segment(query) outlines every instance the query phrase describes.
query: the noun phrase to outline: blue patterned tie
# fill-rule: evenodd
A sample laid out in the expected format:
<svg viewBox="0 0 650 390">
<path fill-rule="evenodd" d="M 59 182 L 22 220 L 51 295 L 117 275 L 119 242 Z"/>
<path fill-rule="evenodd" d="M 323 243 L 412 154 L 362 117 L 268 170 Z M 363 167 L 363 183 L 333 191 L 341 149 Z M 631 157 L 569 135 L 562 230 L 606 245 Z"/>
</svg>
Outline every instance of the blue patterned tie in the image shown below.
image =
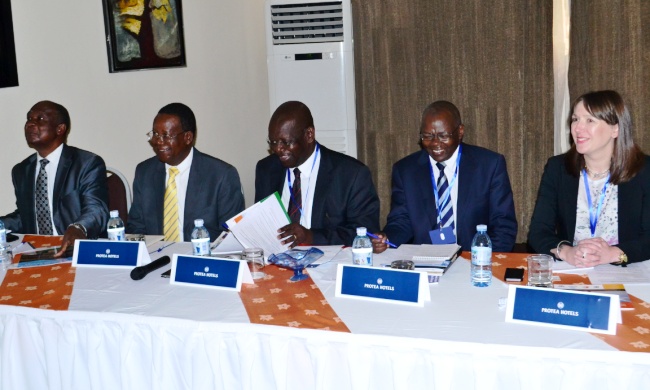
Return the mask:
<svg viewBox="0 0 650 390">
<path fill-rule="evenodd" d="M 449 227 L 454 228 L 454 222 L 451 195 L 449 195 L 446 202 L 441 206 L 439 211 L 440 215 L 440 227 Z M 440 202 L 444 201 L 444 196 L 446 191 L 449 187 L 448 181 L 444 173 L 445 165 L 444 163 L 437 163 L 436 165 L 440 172 L 437 184 L 438 190 L 438 197 Z"/>
<path fill-rule="evenodd" d="M 41 166 L 37 177 L 35 191 L 35 204 L 38 228 L 38 233 L 42 235 L 52 235 L 53 233 L 49 203 L 48 194 L 48 180 L 47 173 L 45 169 L 46 165 L 50 162 L 46 159 L 42 159 L 40 162 Z"/>
</svg>

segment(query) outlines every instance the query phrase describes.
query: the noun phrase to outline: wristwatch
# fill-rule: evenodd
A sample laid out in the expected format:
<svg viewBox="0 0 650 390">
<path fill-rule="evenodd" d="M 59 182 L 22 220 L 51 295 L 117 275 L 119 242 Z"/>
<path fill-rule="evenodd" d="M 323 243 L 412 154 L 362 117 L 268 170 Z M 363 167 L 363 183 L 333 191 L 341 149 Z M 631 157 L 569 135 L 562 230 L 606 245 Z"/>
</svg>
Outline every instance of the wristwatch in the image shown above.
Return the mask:
<svg viewBox="0 0 650 390">
<path fill-rule="evenodd" d="M 618 260 L 620 261 L 616 262 L 615 262 L 611 264 L 617 265 L 621 265 L 622 267 L 626 267 L 628 262 L 628 258 L 626 254 L 623 252 L 618 256 Z"/>
<path fill-rule="evenodd" d="M 70 227 L 74 227 L 82 231 L 84 235 L 84 236 L 88 237 L 87 230 L 81 223 L 78 223 L 76 222 L 69 225 L 68 228 Z"/>
</svg>

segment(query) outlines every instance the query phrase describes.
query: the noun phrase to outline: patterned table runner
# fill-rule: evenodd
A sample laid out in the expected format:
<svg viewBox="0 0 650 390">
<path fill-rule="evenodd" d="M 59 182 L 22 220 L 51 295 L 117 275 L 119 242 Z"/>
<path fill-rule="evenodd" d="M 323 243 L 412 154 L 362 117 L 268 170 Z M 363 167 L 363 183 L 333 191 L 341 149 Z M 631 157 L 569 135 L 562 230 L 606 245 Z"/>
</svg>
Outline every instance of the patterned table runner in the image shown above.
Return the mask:
<svg viewBox="0 0 650 390">
<path fill-rule="evenodd" d="M 622 324 L 617 325 L 616 335 L 591 334 L 619 350 L 633 352 L 650 352 L 650 304 L 632 295 L 630 295 L 634 310 L 622 310 Z M 495 253 L 493 256 L 493 276 L 504 282 L 505 268 L 521 268 L 525 269 L 524 282 L 508 282 L 509 284 L 520 285 L 525 285 L 527 278 L 527 262 L 526 257 L 529 254 L 513 253 Z M 555 284 L 592 284 L 586 274 L 581 275 L 577 274 L 558 274 L 560 281 Z M 467 259 L 469 254 L 466 251 L 464 254 Z"/>
<path fill-rule="evenodd" d="M 56 310 L 68 310 L 75 279 L 75 270 L 70 263 L 63 263 L 54 265 L 27 268 L 13 269 L 8 270 L 0 288 L 0 304 Z M 47 236 L 25 235 L 23 241 L 31 243 L 34 248 L 48 247 L 60 245 L 62 236 Z M 16 255 L 14 262 L 19 260 L 20 255 Z"/>
<path fill-rule="evenodd" d="M 297 282 L 292 282 L 288 279 L 293 275 L 293 271 L 272 265 L 264 267 L 265 279 L 256 280 L 254 284 L 243 284 L 240 296 L 250 319 L 252 323 L 337 331 L 348 332 L 350 331 L 331 307 L 318 287 L 311 278 Z"/>
</svg>

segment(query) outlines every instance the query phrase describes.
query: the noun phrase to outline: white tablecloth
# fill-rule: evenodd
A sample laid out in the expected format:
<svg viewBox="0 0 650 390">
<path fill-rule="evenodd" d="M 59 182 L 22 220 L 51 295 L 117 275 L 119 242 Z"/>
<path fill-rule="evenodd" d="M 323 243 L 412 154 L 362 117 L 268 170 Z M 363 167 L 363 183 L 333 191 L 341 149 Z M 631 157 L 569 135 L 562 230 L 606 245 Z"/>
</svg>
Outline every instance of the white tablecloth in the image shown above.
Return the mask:
<svg viewBox="0 0 650 390">
<path fill-rule="evenodd" d="M 132 281 L 127 270 L 78 269 L 69 312 L 58 312 L 0 305 L 0 384 L 2 389 L 190 389 L 473 389 L 644 389 L 650 386 L 650 354 L 620 352 L 587 333 L 504 322 L 505 312 L 497 307 L 498 298 L 506 295 L 507 287 L 497 280 L 489 288 L 474 288 L 469 285 L 469 264 L 460 258 L 437 285 L 431 285 L 432 301 L 421 308 L 334 298 L 335 263 L 329 263 L 309 271 L 334 309 L 349 327 L 352 334 L 250 324 L 237 293 L 169 285 L 168 280 L 158 277 L 164 268 L 139 281 Z M 632 286 L 631 292 L 650 302 L 650 286 Z M 155 255 L 189 250 L 178 245 Z"/>
</svg>

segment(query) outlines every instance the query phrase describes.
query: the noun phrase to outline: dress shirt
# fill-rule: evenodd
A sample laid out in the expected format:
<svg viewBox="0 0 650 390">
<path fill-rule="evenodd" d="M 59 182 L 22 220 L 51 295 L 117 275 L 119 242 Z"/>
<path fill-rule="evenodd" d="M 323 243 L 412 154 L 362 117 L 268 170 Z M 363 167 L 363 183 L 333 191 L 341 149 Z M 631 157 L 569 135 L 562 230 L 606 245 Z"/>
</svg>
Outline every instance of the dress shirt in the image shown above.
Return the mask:
<svg viewBox="0 0 650 390">
<path fill-rule="evenodd" d="M 454 226 L 454 234 L 456 234 L 457 218 L 458 213 L 457 209 L 458 191 L 458 184 L 461 172 L 459 168 L 458 174 L 454 182 L 452 183 L 457 164 L 457 159 L 459 148 L 457 148 L 449 159 L 441 162 L 445 164 L 444 172 L 448 182 L 451 187 L 451 198 L 453 210 Z M 434 177 L 437 185 L 440 174 L 440 171 L 436 165 L 437 162 L 430 155 L 429 157 L 430 164 L 433 168 Z M 440 228 L 437 225 L 435 229 Z M 433 182 L 429 185 L 433 186 Z M 434 202 L 435 204 L 435 197 Z"/>
<path fill-rule="evenodd" d="M 185 202 L 191 165 L 192 165 L 194 147 L 192 147 L 187 157 L 175 167 L 179 172 L 175 178 L 177 189 L 178 212 L 179 236 L 182 240 L 184 236 L 184 230 Z M 169 168 L 174 166 L 165 163 L 165 182 L 166 184 L 169 178 Z"/>
<path fill-rule="evenodd" d="M 44 167 L 47 174 L 47 184 L 48 200 L 50 212 L 50 217 L 52 224 L 52 235 L 59 235 L 53 220 L 53 192 L 59 163 L 63 148 L 63 143 L 47 156 L 42 157 L 36 152 L 37 160 L 35 174 L 35 184 L 37 180 L 41 165 L 41 160 L 46 159 L 50 162 Z M 36 216 L 36 208 L 34 211 Z"/>
<path fill-rule="evenodd" d="M 318 173 L 320 165 L 320 154 L 318 144 L 314 151 L 304 163 L 297 167 L 300 171 L 301 179 L 302 211 L 300 220 L 300 224 L 307 229 L 311 229 L 312 213 L 312 208 Z M 291 200 L 291 194 L 285 172 L 285 177 L 282 195 L 282 201 L 287 211 Z M 289 169 L 292 186 L 295 181 L 294 167 Z"/>
</svg>

